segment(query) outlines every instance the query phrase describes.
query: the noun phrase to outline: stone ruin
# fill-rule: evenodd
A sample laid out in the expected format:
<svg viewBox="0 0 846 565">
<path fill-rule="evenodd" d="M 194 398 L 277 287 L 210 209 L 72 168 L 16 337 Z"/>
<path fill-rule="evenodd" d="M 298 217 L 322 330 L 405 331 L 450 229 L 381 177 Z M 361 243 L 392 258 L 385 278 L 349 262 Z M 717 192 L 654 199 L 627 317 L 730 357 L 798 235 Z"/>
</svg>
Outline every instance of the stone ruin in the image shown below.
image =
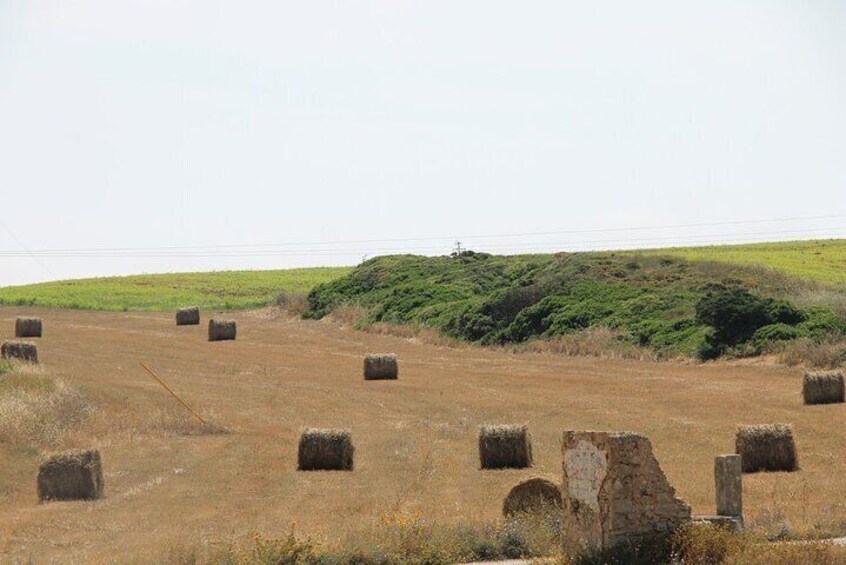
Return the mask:
<svg viewBox="0 0 846 565">
<path fill-rule="evenodd" d="M 597 548 L 608 548 L 622 542 L 649 535 L 669 532 L 677 526 L 691 520 L 691 507 L 676 496 L 675 489 L 668 481 L 653 454 L 650 442 L 646 437 L 632 433 L 619 432 L 565 431 L 562 445 L 563 469 L 562 495 L 563 499 L 565 538 L 574 533 L 584 545 Z"/>
</svg>

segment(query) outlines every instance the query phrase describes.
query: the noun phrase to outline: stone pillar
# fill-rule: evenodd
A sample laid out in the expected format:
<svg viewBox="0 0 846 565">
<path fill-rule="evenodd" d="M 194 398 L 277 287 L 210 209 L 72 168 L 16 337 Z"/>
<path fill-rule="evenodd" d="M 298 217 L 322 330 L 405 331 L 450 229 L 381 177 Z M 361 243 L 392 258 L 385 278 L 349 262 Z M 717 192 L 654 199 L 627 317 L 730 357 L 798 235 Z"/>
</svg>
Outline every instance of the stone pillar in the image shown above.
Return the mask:
<svg viewBox="0 0 846 565">
<path fill-rule="evenodd" d="M 718 516 L 728 516 L 742 519 L 742 471 L 740 455 L 730 454 L 715 457 L 714 472 L 716 492 L 716 508 Z"/>
<path fill-rule="evenodd" d="M 675 495 L 675 489 L 667 480 L 652 452 L 651 444 L 646 437 L 631 433 L 576 431 L 565 431 L 562 444 L 563 470 L 562 492 L 564 515 L 562 530 L 566 541 L 568 535 L 575 534 L 583 545 L 598 548 L 611 547 L 622 541 L 634 540 L 639 537 L 669 531 L 691 519 L 691 508 Z"/>
</svg>

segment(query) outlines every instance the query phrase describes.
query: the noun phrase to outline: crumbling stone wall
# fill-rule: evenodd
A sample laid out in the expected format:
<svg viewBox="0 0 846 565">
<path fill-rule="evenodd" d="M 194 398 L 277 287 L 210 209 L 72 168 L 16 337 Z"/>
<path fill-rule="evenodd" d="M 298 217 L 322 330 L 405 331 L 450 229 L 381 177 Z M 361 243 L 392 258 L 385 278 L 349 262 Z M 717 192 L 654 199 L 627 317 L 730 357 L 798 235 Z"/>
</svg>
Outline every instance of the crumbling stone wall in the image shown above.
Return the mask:
<svg viewBox="0 0 846 565">
<path fill-rule="evenodd" d="M 563 436 L 562 452 L 563 464 L 562 492 L 564 505 L 564 517 L 565 539 L 575 533 L 584 545 L 603 548 L 613 546 L 620 542 L 650 534 L 669 531 L 678 525 L 691 519 L 691 507 L 676 497 L 674 488 L 667 480 L 654 456 L 648 438 L 633 433 L 566 431 Z"/>
</svg>

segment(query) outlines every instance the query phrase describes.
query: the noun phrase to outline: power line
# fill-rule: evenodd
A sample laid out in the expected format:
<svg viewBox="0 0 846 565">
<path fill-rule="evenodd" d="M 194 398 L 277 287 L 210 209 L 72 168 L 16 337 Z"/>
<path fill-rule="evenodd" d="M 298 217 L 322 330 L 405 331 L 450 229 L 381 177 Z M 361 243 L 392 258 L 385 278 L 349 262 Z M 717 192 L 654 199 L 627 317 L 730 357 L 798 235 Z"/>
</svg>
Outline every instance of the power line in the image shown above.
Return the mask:
<svg viewBox="0 0 846 565">
<path fill-rule="evenodd" d="M 447 241 L 454 241 L 454 236 L 437 237 L 393 238 L 346 240 L 335 240 L 265 243 L 180 246 L 68 248 L 51 248 L 27 250 L 28 253 L 49 256 L 54 253 L 97 253 L 166 252 L 171 251 L 200 252 L 207 250 L 318 246 L 343 245 L 355 245 L 381 243 L 397 243 Z M 781 222 L 809 221 L 846 218 L 846 214 L 834 214 L 830 215 L 731 221 L 629 227 L 511 233 L 459 236 L 463 240 L 472 240 L 529 237 L 599 233 L 620 233 L 641 231 L 746 225 Z M 0 256 L 8 256 L 9 251 L 0 251 Z M 313 250 L 302 250 L 309 253 Z"/>
<path fill-rule="evenodd" d="M 837 227 L 799 230 L 762 231 L 738 233 L 701 234 L 682 237 L 677 236 L 613 239 L 592 239 L 576 241 L 557 241 L 478 244 L 476 250 L 527 250 L 535 248 L 550 250 L 581 250 L 587 247 L 607 249 L 634 244 L 643 247 L 660 242 L 661 246 L 670 246 L 674 247 L 724 243 L 764 236 L 789 237 L 793 239 L 804 236 L 811 237 L 829 236 L 833 237 L 846 235 L 846 226 Z M 329 256 L 354 256 L 416 252 L 445 254 L 446 250 L 445 246 L 427 246 L 333 249 L 266 250 L 244 251 L 155 251 L 138 253 L 92 252 L 83 253 L 59 252 L 44 252 L 38 256 L 67 259 L 124 258 L 173 258 L 177 259 L 194 258 L 220 259 L 229 258 L 254 258 L 310 255 Z M 0 258 L 16 258 L 29 256 L 20 252 L 0 252 Z"/>
</svg>

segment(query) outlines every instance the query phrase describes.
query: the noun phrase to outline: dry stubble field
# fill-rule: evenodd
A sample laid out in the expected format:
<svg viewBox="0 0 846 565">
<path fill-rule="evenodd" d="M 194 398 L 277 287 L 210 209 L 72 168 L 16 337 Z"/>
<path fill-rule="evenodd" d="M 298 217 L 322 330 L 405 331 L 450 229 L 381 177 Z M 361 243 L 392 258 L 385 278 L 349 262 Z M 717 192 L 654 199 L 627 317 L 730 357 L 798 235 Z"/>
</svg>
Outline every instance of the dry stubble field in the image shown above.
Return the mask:
<svg viewBox="0 0 846 565">
<path fill-rule="evenodd" d="M 154 560 L 170 547 L 244 537 L 253 531 L 281 535 L 296 521 L 298 532 L 333 542 L 377 526 L 383 512 L 416 512 L 441 522 L 497 520 L 505 493 L 519 479 L 538 474 L 560 477 L 559 437 L 565 428 L 631 430 L 647 434 L 668 477 L 697 513 L 713 513 L 713 455 L 731 452 L 737 423 L 794 423 L 802 471 L 744 476 L 746 522 L 775 532 L 783 526 L 802 534 L 814 529 L 840 534 L 846 526 L 846 435 L 843 405 L 803 407 L 800 399 L 801 371 L 766 364 L 716 363 L 700 365 L 578 358 L 480 349 L 440 347 L 401 338 L 360 332 L 328 322 L 301 321 L 267 310 L 231 314 L 238 322 L 238 341 L 207 343 L 205 325 L 176 328 L 170 313 L 115 313 L 1 308 L 0 338 L 10 337 L 16 315 L 33 314 L 45 318 L 45 336 L 38 345 L 44 371 L 84 391 L 97 410 L 62 438 L 59 448 L 96 447 L 102 451 L 107 493 L 102 501 L 38 504 L 35 491 L 37 451 L 0 443 L 0 562 L 29 557 L 67 561 Z M 478 471 L 477 426 L 490 422 L 527 422 L 534 439 L 535 468 L 521 471 Z M 300 430 L 305 426 L 350 428 L 356 445 L 355 472 L 297 473 L 296 448 Z M 198 411 L 232 433 L 209 434 L 186 422 L 172 400 L 137 364 L 145 360 Z M 364 352 L 396 351 L 400 360 L 400 381 L 362 381 L 361 366 Z"/>
</svg>

